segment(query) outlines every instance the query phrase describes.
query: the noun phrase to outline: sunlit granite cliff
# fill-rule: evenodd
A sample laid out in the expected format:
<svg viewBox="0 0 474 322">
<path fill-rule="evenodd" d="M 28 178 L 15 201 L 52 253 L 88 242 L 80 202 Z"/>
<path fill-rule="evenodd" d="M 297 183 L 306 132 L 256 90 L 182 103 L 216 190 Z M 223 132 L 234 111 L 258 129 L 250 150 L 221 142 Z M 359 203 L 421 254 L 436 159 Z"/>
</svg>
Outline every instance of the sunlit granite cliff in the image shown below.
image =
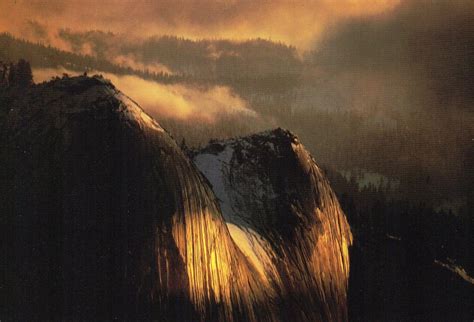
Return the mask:
<svg viewBox="0 0 474 322">
<path fill-rule="evenodd" d="M 326 178 L 309 153 L 291 132 L 279 129 L 241 138 L 213 142 L 193 155 L 196 164 L 210 182 L 217 197 L 231 234 L 237 244 L 254 264 L 264 279 L 269 280 L 279 296 L 278 303 L 279 315 L 284 320 L 294 319 L 305 321 L 347 321 L 346 297 L 349 268 L 348 246 L 352 244 L 352 237 L 348 223 Z"/>
<path fill-rule="evenodd" d="M 33 86 L 19 94 L 2 92 L 0 120 L 0 196 L 2 268 L 4 274 L 0 292 L 3 304 L 0 316 L 15 320 L 100 320 L 261 321 L 295 320 L 308 321 L 347 321 L 346 299 L 348 272 L 348 247 L 351 243 L 351 234 L 343 213 L 327 181 L 308 153 L 291 133 L 278 130 L 241 139 L 215 143 L 194 154 L 195 165 L 162 127 L 145 113 L 138 105 L 102 77 L 82 77 L 59 79 Z"/>
</svg>

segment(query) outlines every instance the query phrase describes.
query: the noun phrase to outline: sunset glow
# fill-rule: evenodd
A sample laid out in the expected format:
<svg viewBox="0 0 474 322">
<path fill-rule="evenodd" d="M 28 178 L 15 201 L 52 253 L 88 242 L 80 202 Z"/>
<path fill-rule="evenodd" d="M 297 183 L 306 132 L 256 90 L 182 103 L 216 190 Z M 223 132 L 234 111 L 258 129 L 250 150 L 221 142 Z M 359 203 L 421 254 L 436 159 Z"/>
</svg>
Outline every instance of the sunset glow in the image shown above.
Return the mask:
<svg viewBox="0 0 474 322">
<path fill-rule="evenodd" d="M 57 46 L 64 45 L 57 36 L 57 31 L 62 28 L 69 28 L 75 31 L 94 30 L 103 30 L 121 34 L 125 37 L 146 37 L 154 35 L 176 35 L 192 39 L 213 38 L 223 38 L 237 40 L 243 40 L 251 38 L 261 38 L 284 42 L 302 49 L 309 49 L 327 29 L 340 21 L 348 18 L 369 16 L 382 14 L 391 10 L 399 4 L 400 0 L 383 0 L 379 1 L 355 0 L 332 1 L 328 0 L 268 1 L 200 1 L 196 0 L 186 1 L 150 1 L 110 0 L 97 2 L 88 0 L 74 1 L 63 1 L 59 0 L 47 1 L 4 0 L 0 5 L 0 29 L 29 39 L 51 42 Z"/>
</svg>

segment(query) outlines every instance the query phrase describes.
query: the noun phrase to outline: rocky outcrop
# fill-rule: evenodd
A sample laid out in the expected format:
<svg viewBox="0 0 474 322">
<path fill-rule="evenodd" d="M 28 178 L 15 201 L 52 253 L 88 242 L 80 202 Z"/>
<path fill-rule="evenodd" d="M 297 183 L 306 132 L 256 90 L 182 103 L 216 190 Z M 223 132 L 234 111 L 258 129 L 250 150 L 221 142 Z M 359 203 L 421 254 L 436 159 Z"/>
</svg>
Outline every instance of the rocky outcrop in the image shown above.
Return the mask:
<svg viewBox="0 0 474 322">
<path fill-rule="evenodd" d="M 194 162 L 210 182 L 219 201 L 223 215 L 237 244 L 255 265 L 262 276 L 270 281 L 279 297 L 278 307 L 283 320 L 332 321 L 347 321 L 347 287 L 349 271 L 348 247 L 353 240 L 348 223 L 326 178 L 309 153 L 293 134 L 285 130 L 278 129 L 242 138 L 211 142 L 207 147 L 193 153 Z"/>
<path fill-rule="evenodd" d="M 325 177 L 310 155 L 292 134 L 280 129 L 240 139 L 217 142 L 194 154 L 194 163 L 181 150 L 167 132 L 132 100 L 101 77 L 60 78 L 23 89 L 2 89 L 0 119 L 0 196 L 2 269 L 0 317 L 14 320 L 115 320 L 214 321 L 347 321 L 346 296 L 349 267 L 347 250 L 352 237 L 344 215 Z"/>
<path fill-rule="evenodd" d="M 88 319 L 102 319 L 227 320 L 273 320 L 267 287 L 260 282 L 253 267 L 234 244 L 223 220 L 213 194 L 203 178 L 169 135 L 134 102 L 102 78 L 75 77 L 57 80 L 35 86 L 9 104 L 1 140 L 0 177 L 2 226 L 2 257 L 5 261 L 6 282 L 2 290 L 4 303 L 1 316 L 17 320 Z"/>
</svg>

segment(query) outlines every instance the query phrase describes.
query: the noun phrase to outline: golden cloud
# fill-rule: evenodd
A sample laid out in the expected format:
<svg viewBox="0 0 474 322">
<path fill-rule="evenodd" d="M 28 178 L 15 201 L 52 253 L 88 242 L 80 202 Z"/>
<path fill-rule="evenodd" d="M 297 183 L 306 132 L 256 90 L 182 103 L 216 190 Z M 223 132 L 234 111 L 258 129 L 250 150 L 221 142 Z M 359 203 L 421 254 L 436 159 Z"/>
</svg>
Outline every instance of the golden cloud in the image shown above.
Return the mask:
<svg viewBox="0 0 474 322">
<path fill-rule="evenodd" d="M 253 118 L 258 116 L 255 112 L 247 108 L 246 102 L 233 92 L 227 86 L 213 86 L 205 88 L 201 88 L 183 85 L 166 85 L 146 80 L 132 75 L 119 76 L 108 73 L 102 73 L 104 77 L 111 80 L 115 86 L 138 102 L 144 109 L 148 113 L 154 116 L 182 120 L 198 120 L 204 122 L 212 123 L 221 116 L 228 115 L 243 115 Z M 65 69 L 61 69 L 33 69 L 35 83 L 43 82 L 64 73 L 71 75 L 78 73 Z"/>
<path fill-rule="evenodd" d="M 287 43 L 306 50 L 318 39 L 327 27 L 343 19 L 360 16 L 376 15 L 389 11 L 398 5 L 401 0 L 309 0 L 289 1 L 283 0 L 267 1 L 181 0 L 172 1 L 128 0 L 106 0 L 102 1 L 82 0 L 69 1 L 57 0 L 46 1 L 34 0 L 3 0 L 0 4 L 0 29 L 27 38 L 34 38 L 37 33 L 32 30 L 31 20 L 38 26 L 44 26 L 48 32 L 49 40 L 55 45 L 61 47 L 61 40 L 54 36 L 59 28 L 69 28 L 76 31 L 93 30 L 104 30 L 141 38 L 153 35 L 172 34 L 194 39 L 209 38 L 222 38 L 240 40 L 259 37 Z"/>
</svg>

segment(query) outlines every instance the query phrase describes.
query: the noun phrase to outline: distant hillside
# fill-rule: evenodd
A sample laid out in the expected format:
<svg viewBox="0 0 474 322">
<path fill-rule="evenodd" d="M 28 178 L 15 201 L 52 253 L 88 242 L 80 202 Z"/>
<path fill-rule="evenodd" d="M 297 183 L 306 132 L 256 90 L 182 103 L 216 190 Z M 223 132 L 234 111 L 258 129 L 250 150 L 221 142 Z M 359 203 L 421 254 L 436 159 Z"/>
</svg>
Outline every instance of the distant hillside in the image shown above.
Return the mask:
<svg viewBox="0 0 474 322">
<path fill-rule="evenodd" d="M 61 67 L 80 72 L 92 70 L 113 73 L 118 75 L 131 74 L 146 79 L 164 83 L 188 82 L 201 84 L 222 84 L 236 87 L 268 92 L 276 92 L 283 91 L 296 85 L 302 70 L 302 62 L 298 59 L 295 48 L 265 40 L 259 39 L 242 42 L 235 42 L 228 40 L 207 40 L 195 41 L 171 36 L 153 37 L 132 45 L 112 34 L 97 32 L 78 34 L 62 31 L 59 35 L 74 49 L 74 53 L 46 45 L 16 38 L 7 33 L 0 33 L 0 61 L 16 61 L 23 58 L 30 62 L 33 68 L 54 68 Z M 158 63 L 168 68 L 171 72 L 154 72 L 147 68 L 139 69 L 116 63 L 122 61 L 118 57 L 133 57 L 132 61 L 140 65 L 151 67 Z M 93 55 L 78 54 L 87 43 L 92 49 Z"/>
<path fill-rule="evenodd" d="M 107 72 L 122 75 L 127 74 L 136 75 L 145 79 L 151 79 L 160 82 L 168 83 L 180 81 L 186 78 L 182 75 L 172 75 L 165 73 L 152 73 L 146 70 L 139 70 L 124 66 L 112 63 L 105 59 L 98 58 L 88 55 L 82 55 L 66 51 L 40 43 L 35 43 L 24 40 L 18 39 L 7 33 L 0 33 L 0 62 L 7 62 L 16 61 L 20 59 L 27 59 L 33 68 L 54 68 L 63 67 L 67 69 L 80 72 L 89 71 L 96 71 Z"/>
<path fill-rule="evenodd" d="M 133 57 L 135 61 L 148 65 L 159 63 L 165 66 L 174 72 L 188 74 L 198 77 L 210 77 L 218 79 L 241 77 L 247 78 L 252 77 L 262 77 L 296 74 L 301 73 L 301 61 L 298 57 L 295 47 L 259 38 L 242 41 L 235 41 L 227 39 L 208 39 L 194 40 L 173 36 L 152 36 L 144 39 L 128 40 L 126 36 L 112 33 L 94 30 L 83 32 L 76 32 L 67 29 L 59 31 L 58 36 L 64 41 L 69 44 L 74 51 L 82 51 L 87 47 L 97 58 L 107 58 L 120 56 Z"/>
</svg>

